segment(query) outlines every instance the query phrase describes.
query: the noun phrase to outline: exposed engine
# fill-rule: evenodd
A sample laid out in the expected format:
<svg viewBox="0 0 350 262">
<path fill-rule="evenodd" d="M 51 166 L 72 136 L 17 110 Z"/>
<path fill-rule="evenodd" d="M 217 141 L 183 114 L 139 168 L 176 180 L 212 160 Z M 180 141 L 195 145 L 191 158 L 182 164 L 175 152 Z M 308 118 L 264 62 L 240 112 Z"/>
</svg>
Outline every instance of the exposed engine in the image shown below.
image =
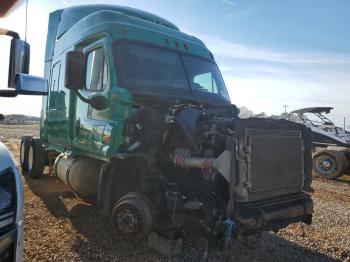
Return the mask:
<svg viewBox="0 0 350 262">
<path fill-rule="evenodd" d="M 173 238 L 182 226 L 194 222 L 212 235 L 227 235 L 228 223 L 236 228 L 235 233 L 240 234 L 258 232 L 262 230 L 275 230 L 297 221 L 311 222 L 312 212 L 312 201 L 307 193 L 311 180 L 311 165 L 309 161 L 311 146 L 309 130 L 301 125 L 284 120 L 279 121 L 267 119 L 240 119 L 233 115 L 230 107 L 214 108 L 207 109 L 203 106 L 186 104 L 166 105 L 134 106 L 133 117 L 125 127 L 125 144 L 117 157 L 121 159 L 136 158 L 144 158 L 146 163 L 138 180 L 136 191 L 142 192 L 142 198 L 138 194 L 127 197 L 129 201 L 124 210 L 137 210 L 141 213 L 148 210 L 152 218 L 152 229 Z M 113 219 L 122 232 L 133 234 L 137 232 L 136 215 L 121 213 L 117 203 L 113 213 Z M 145 206 L 145 197 L 150 199 L 152 203 Z M 141 163 L 130 161 L 136 165 Z"/>
<path fill-rule="evenodd" d="M 112 210 L 112 221 L 117 230 L 133 239 L 145 237 L 151 230 L 171 239 L 178 238 L 185 226 L 194 225 L 203 233 L 216 243 L 218 239 L 229 239 L 239 234 L 249 234 L 267 230 L 276 230 L 295 222 L 311 223 L 313 203 L 308 193 L 311 181 L 311 138 L 309 129 L 302 125 L 285 120 L 255 119 L 240 119 L 233 114 L 230 107 L 205 108 L 204 106 L 178 103 L 174 105 L 144 105 L 134 106 L 132 117 L 125 125 L 124 134 L 125 142 L 112 163 L 103 165 L 102 172 L 97 172 L 102 166 L 86 157 L 78 158 L 63 154 L 58 157 L 55 164 L 55 174 L 81 195 L 98 192 L 97 200 L 101 209 L 107 209 L 106 214 Z"/>
</svg>

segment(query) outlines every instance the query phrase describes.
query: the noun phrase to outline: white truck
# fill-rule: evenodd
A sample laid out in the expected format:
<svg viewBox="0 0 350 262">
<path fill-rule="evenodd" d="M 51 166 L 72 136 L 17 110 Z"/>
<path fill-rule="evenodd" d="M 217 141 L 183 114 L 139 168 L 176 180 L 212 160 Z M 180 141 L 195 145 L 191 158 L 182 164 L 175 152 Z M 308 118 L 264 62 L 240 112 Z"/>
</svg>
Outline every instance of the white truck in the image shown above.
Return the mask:
<svg viewBox="0 0 350 262">
<path fill-rule="evenodd" d="M 12 155 L 6 146 L 0 142 L 0 261 L 22 261 L 23 253 L 23 188 L 20 173 Z"/>
</svg>

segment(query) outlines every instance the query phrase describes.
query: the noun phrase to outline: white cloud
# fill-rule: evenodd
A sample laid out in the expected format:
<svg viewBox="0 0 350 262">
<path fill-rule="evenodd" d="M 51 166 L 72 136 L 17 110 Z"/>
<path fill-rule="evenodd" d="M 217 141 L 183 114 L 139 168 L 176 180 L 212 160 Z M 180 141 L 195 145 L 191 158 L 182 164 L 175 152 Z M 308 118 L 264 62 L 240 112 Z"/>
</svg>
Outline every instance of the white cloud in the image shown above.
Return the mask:
<svg viewBox="0 0 350 262">
<path fill-rule="evenodd" d="M 222 2 L 232 6 L 234 6 L 236 5 L 232 2 L 227 0 L 221 0 Z"/>
<path fill-rule="evenodd" d="M 347 95 L 350 89 L 350 75 L 345 72 L 341 73 L 330 69 L 326 72 L 317 72 L 317 69 L 313 70 L 309 68 L 307 72 L 289 69 L 284 67 L 272 67 L 260 68 L 253 65 L 250 67 L 248 65 L 241 67 L 223 67 L 223 74 L 232 102 L 240 106 L 246 106 L 256 112 L 264 111 L 269 114 L 280 114 L 283 110 L 283 105 L 289 105 L 288 110 L 293 110 L 304 107 L 319 106 L 332 106 L 336 108 L 330 117 L 340 126 L 342 123 L 344 115 L 350 120 L 350 112 L 349 99 Z"/>
<path fill-rule="evenodd" d="M 71 6 L 70 5 L 68 1 L 66 0 L 61 0 L 63 4 L 67 7 Z"/>
<path fill-rule="evenodd" d="M 335 110 L 331 117 L 337 118 L 337 123 L 341 124 L 343 115 L 350 119 L 350 110 L 348 94 L 350 87 L 350 58 L 349 54 L 332 54 L 314 51 L 310 52 L 298 51 L 288 52 L 284 50 L 278 50 L 266 47 L 257 47 L 235 42 L 230 42 L 220 37 L 191 33 L 204 41 L 213 52 L 221 69 L 233 102 L 240 106 L 246 106 L 258 113 L 264 111 L 270 114 L 280 114 L 283 110 L 283 105 L 289 105 L 289 110 L 311 106 L 334 106 Z M 47 21 L 49 10 L 43 10 L 40 6 L 44 4 L 44 0 L 30 2 L 28 32 L 28 40 L 31 44 L 31 74 L 43 76 L 43 59 L 46 39 Z M 0 113 L 24 113 L 34 115 L 40 115 L 41 97 L 33 97 L 21 96 L 14 99 L 1 99 L 0 106 Z M 0 27 L 10 28 L 20 33 L 24 37 L 24 8 L 22 7 L 0 22 Z M 7 69 L 0 63 L 0 86 L 7 75 Z M 56 0 L 53 5 L 52 10 L 64 6 L 61 0 Z M 1 58 L 7 62 L 6 58 L 1 51 Z M 5 50 L 0 41 L 0 50 Z"/>
<path fill-rule="evenodd" d="M 42 3 L 29 1 L 28 16 L 28 33 L 27 40 L 31 46 L 30 74 L 39 76 L 43 76 L 44 66 L 44 55 L 47 30 L 47 23 L 49 14 L 47 10 L 41 10 Z M 0 113 L 6 114 L 15 113 L 39 116 L 41 107 L 41 96 L 19 96 L 15 98 L 0 98 Z M 24 39 L 25 17 L 25 6 L 23 5 L 15 10 L 4 19 L 0 19 L 0 27 L 10 29 L 19 33 L 22 39 Z M 3 36 L 0 39 L 1 58 L 2 58 L 0 65 L 0 89 L 7 88 L 8 61 L 9 57 L 10 38 Z"/>
<path fill-rule="evenodd" d="M 341 54 L 335 53 L 297 51 L 290 52 L 263 47 L 256 47 L 239 43 L 229 42 L 219 37 L 196 34 L 192 34 L 200 38 L 214 54 L 223 75 L 233 103 L 239 106 L 246 106 L 257 113 L 264 111 L 270 114 L 279 114 L 284 110 L 282 105 L 289 105 L 289 110 L 313 106 L 332 106 L 336 109 L 329 115 L 338 125 L 342 125 L 343 117 L 350 119 L 350 106 L 347 94 L 350 90 L 350 54 Z"/>
<path fill-rule="evenodd" d="M 326 83 L 325 85 L 320 85 L 320 83 L 306 82 L 299 80 L 290 81 L 268 77 L 264 78 L 242 77 L 244 78 L 226 76 L 225 80 L 232 102 L 240 106 L 246 106 L 257 113 L 264 111 L 270 115 L 273 114 L 279 114 L 283 112 L 283 105 L 287 105 L 289 106 L 288 110 L 294 110 L 299 108 L 315 106 L 333 106 L 335 109 L 332 115 L 334 117 L 334 121 L 341 125 L 342 118 L 345 116 L 350 120 L 349 100 L 343 92 L 338 92 L 338 90 L 329 88 Z"/>
<path fill-rule="evenodd" d="M 306 52 L 291 52 L 275 50 L 271 48 L 250 46 L 240 43 L 230 42 L 219 37 L 205 35 L 203 34 L 194 34 L 190 32 L 189 35 L 194 35 L 204 41 L 208 48 L 213 52 L 215 56 L 221 56 L 226 58 L 243 59 L 260 61 L 265 62 L 275 62 L 293 64 L 317 64 L 321 65 L 338 64 L 345 64 L 350 66 L 350 55 L 341 55 L 329 54 L 322 52 L 314 52 L 310 51 Z"/>
</svg>

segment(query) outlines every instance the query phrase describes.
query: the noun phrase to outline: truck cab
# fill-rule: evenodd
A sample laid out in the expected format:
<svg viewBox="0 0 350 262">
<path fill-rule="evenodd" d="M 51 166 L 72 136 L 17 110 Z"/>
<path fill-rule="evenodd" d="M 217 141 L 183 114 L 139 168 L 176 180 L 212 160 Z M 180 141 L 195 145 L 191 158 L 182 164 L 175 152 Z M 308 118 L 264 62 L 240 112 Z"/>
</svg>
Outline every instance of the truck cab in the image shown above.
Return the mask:
<svg viewBox="0 0 350 262">
<path fill-rule="evenodd" d="M 101 160 L 108 160 L 124 142 L 121 138 L 125 120 L 131 117 L 133 104 L 145 99 L 152 100 L 174 101 L 178 100 L 225 105 L 231 105 L 227 91 L 218 68 L 211 53 L 199 39 L 180 32 L 175 25 L 159 17 L 138 10 L 113 6 L 80 6 L 57 11 L 50 15 L 49 30 L 45 60 L 45 76 L 49 81 L 49 96 L 44 98 L 42 105 L 41 139 L 62 151 L 68 148 L 83 152 Z M 100 111 L 78 97 L 80 96 L 65 86 L 66 64 L 66 55 L 68 51 L 80 52 L 84 55 L 78 72 L 67 72 L 80 80 L 80 95 L 85 98 L 101 97 L 107 106 Z"/>
<path fill-rule="evenodd" d="M 132 239 L 139 239 L 156 233 L 167 239 L 178 238 L 186 225 L 195 224 L 209 241 L 223 239 L 229 241 L 231 237 L 269 230 L 277 230 L 295 222 L 311 223 L 313 205 L 309 192 L 311 180 L 311 141 L 310 130 L 302 125 L 284 120 L 260 119 L 239 119 L 237 106 L 232 105 L 222 77 L 213 55 L 199 39 L 181 32 L 174 24 L 155 15 L 139 10 L 125 7 L 106 5 L 86 5 L 58 10 L 50 14 L 45 57 L 45 78 L 48 82 L 48 95 L 43 97 L 39 138 L 24 138 L 22 168 L 27 176 L 41 177 L 45 165 L 51 165 L 54 174 L 82 197 L 94 197 L 101 214 L 107 216 L 118 232 Z"/>
</svg>

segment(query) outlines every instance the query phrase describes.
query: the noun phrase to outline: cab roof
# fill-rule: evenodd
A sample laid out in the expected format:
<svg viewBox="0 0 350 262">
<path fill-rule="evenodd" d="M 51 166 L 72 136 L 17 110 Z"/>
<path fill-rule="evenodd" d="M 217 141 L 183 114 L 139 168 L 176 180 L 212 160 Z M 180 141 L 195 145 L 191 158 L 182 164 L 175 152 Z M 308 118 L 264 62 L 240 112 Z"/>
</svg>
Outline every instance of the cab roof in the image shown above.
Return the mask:
<svg viewBox="0 0 350 262">
<path fill-rule="evenodd" d="M 94 33 L 103 31 L 111 33 L 114 37 L 118 35 L 118 26 L 123 26 L 123 30 L 128 30 L 127 35 L 121 37 L 147 42 L 152 42 L 161 45 L 167 44 L 167 46 L 176 49 L 180 49 L 183 47 L 191 54 L 203 56 L 210 60 L 214 60 L 213 56 L 200 39 L 180 31 L 178 27 L 170 22 L 156 15 L 140 10 L 133 8 L 114 5 L 82 5 L 56 10 L 50 14 L 49 19 L 45 58 L 45 62 L 51 61 L 55 54 L 59 55 L 78 40 L 88 36 Z M 148 37 L 145 33 L 147 29 Z M 173 42 L 168 43 L 169 39 Z"/>
<path fill-rule="evenodd" d="M 57 34 L 57 38 L 59 38 L 67 31 L 76 23 L 80 20 L 88 15 L 96 12 L 105 10 L 117 12 L 121 13 L 125 15 L 133 17 L 138 18 L 161 25 L 174 30 L 179 31 L 178 27 L 172 23 L 156 15 L 152 14 L 148 12 L 133 8 L 120 6 L 116 5 L 83 5 L 79 6 L 75 6 L 66 8 L 62 10 L 60 22 Z"/>
</svg>

